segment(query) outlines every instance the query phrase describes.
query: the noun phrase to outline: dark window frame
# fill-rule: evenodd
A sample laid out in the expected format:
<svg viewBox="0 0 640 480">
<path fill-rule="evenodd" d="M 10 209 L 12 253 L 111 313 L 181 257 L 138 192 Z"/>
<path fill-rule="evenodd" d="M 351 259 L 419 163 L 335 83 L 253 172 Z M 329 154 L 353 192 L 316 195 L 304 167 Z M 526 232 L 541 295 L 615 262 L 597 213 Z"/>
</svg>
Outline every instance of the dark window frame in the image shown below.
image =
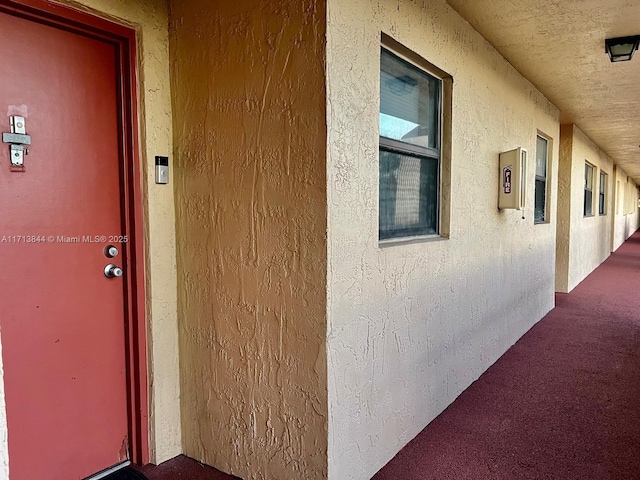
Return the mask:
<svg viewBox="0 0 640 480">
<path fill-rule="evenodd" d="M 437 81 L 438 87 L 436 101 L 437 115 L 436 136 L 436 148 L 426 147 L 379 135 L 379 163 L 382 151 L 421 159 L 421 169 L 423 161 L 436 162 L 435 189 L 435 220 L 433 225 L 417 227 L 397 228 L 383 230 L 379 224 L 378 229 L 379 241 L 400 241 L 418 237 L 427 237 L 439 235 L 440 231 L 441 203 L 442 147 L 444 79 L 437 76 L 432 72 L 419 65 L 406 59 L 385 45 L 381 45 L 381 49 L 394 56 L 400 61 L 405 63 L 420 71 L 424 74 Z M 381 196 L 379 202 L 379 223 L 381 219 Z M 421 210 L 430 207 L 426 204 L 418 206 Z M 378 185 L 379 190 L 382 185 L 379 178 Z M 382 112 L 379 106 L 378 115 Z"/>
<path fill-rule="evenodd" d="M 534 224 L 543 224 L 548 223 L 547 201 L 548 191 L 547 187 L 548 181 L 549 155 L 549 139 L 541 134 L 537 134 L 536 139 L 536 162 L 534 192 Z M 538 138 L 544 140 L 545 144 L 545 175 L 541 176 L 537 174 L 537 161 L 538 147 L 537 143 Z M 538 207 L 539 194 L 538 188 L 541 183 L 543 185 L 542 200 L 542 206 Z M 542 217 L 540 218 L 536 216 L 538 210 L 542 210 Z"/>
<path fill-rule="evenodd" d="M 607 207 L 606 196 L 608 184 L 608 174 L 600 169 L 599 182 L 599 189 L 598 214 L 603 216 L 607 215 Z"/>
<path fill-rule="evenodd" d="M 584 195 L 584 200 L 583 211 L 584 217 L 594 217 L 593 208 L 593 185 L 595 174 L 595 166 L 589 163 L 590 162 L 585 162 L 585 172 Z M 590 172 L 590 178 L 588 177 Z"/>
</svg>

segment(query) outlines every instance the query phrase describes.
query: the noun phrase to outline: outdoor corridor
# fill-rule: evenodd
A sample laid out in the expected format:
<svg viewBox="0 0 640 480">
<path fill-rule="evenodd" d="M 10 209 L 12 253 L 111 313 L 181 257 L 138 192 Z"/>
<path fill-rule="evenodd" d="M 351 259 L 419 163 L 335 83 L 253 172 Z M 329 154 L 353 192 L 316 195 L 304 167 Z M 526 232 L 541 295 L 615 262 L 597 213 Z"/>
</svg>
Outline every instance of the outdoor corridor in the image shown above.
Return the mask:
<svg viewBox="0 0 640 480">
<path fill-rule="evenodd" d="M 375 476 L 376 480 L 481 479 L 623 479 L 628 480 L 640 478 L 640 231 L 636 233 L 569 294 L 557 294 L 555 308 L 534 327 Z M 156 467 L 148 466 L 143 470 L 151 480 L 196 480 L 233 478 L 182 457 Z"/>
<path fill-rule="evenodd" d="M 426 428 L 375 476 L 375 480 L 462 479 L 564 479 L 640 479 L 640 231 L 636 233 L 570 293 L 556 295 L 556 307 L 528 332 L 449 407 Z"/>
</svg>

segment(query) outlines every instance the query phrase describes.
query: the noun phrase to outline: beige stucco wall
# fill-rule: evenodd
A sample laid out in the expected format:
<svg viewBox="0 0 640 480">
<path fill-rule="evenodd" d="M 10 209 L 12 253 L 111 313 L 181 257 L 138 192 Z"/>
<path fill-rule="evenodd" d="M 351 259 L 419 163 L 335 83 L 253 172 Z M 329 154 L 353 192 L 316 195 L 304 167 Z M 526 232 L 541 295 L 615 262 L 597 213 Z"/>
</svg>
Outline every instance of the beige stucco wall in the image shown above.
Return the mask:
<svg viewBox="0 0 640 480">
<path fill-rule="evenodd" d="M 557 291 L 568 293 L 609 256 L 611 251 L 612 213 L 614 166 L 612 160 L 575 125 L 562 125 L 561 130 L 561 138 L 559 182 L 560 202 L 558 206 L 558 236 L 556 265 Z M 584 217 L 584 193 L 585 161 L 594 166 L 593 193 L 593 216 Z M 598 198 L 600 186 L 599 175 L 602 170 L 608 175 L 608 189 L 606 193 L 606 215 L 598 215 Z"/>
<path fill-rule="evenodd" d="M 177 310 L 174 195 L 172 185 L 162 186 L 154 184 L 154 155 L 169 155 L 172 150 L 171 97 L 170 90 L 168 44 L 168 12 L 165 0 L 67 0 L 60 2 L 128 26 L 136 30 L 138 39 L 138 67 L 140 130 L 140 151 L 143 168 L 143 179 L 145 230 L 145 264 L 147 307 L 148 371 L 150 415 L 150 462 L 159 463 L 182 453 L 180 427 Z"/>
<path fill-rule="evenodd" d="M 246 479 L 317 479 L 327 477 L 326 287 L 326 142 L 324 57 L 325 9 L 313 0 L 238 0 L 234 1 L 178 0 L 171 3 L 171 58 L 174 99 L 175 158 L 179 283 L 183 442 L 185 454 Z"/>
<path fill-rule="evenodd" d="M 582 190 L 583 183 L 572 184 L 573 146 L 573 125 L 562 125 L 560 132 L 559 161 L 558 172 L 557 208 L 556 266 L 555 289 L 559 292 L 569 292 L 569 253 L 571 241 L 571 223 L 572 190 Z"/>
<path fill-rule="evenodd" d="M 328 151 L 328 288 L 329 456 L 329 479 L 368 479 L 463 391 L 515 341 L 554 306 L 557 165 L 559 138 L 558 111 L 478 34 L 442 0 L 425 3 L 390 0 L 329 0 L 327 33 Z M 380 36 L 383 31 L 453 77 L 453 114 L 451 212 L 451 239 L 412 244 L 378 247 L 378 141 Z M 498 154 L 522 145 L 530 152 L 527 174 L 527 207 L 524 213 L 497 210 L 499 181 Z M 552 138 L 553 149 L 549 179 L 550 223 L 534 226 L 533 215 L 536 134 L 538 130 Z"/>
<path fill-rule="evenodd" d="M 638 196 L 637 185 L 627 174 L 622 168 L 616 166 L 614 170 L 614 178 L 612 192 L 614 196 L 612 203 L 615 207 L 615 215 L 613 215 L 612 230 L 612 239 L 611 250 L 614 251 L 618 249 L 623 242 L 639 228 Z"/>
</svg>

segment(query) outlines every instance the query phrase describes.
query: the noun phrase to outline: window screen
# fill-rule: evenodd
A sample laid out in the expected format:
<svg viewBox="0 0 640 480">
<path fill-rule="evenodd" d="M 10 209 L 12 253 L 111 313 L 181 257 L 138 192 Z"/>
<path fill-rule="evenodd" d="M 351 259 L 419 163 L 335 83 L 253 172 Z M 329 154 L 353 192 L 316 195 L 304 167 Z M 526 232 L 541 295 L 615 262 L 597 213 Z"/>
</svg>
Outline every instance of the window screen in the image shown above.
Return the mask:
<svg viewBox="0 0 640 480">
<path fill-rule="evenodd" d="M 379 239 L 385 239 L 438 233 L 438 211 L 440 155 L 440 115 L 441 81 L 382 47 L 381 54 L 380 92 L 379 208 Z"/>
<path fill-rule="evenodd" d="M 546 222 L 546 203 L 547 169 L 548 145 L 547 139 L 537 135 L 536 156 L 535 189 L 534 222 L 537 223 L 541 223 Z"/>
<path fill-rule="evenodd" d="M 585 163 L 585 176 L 584 199 L 584 216 L 592 216 L 593 214 L 592 207 L 593 209 L 593 175 L 594 167 L 587 163 Z"/>
</svg>

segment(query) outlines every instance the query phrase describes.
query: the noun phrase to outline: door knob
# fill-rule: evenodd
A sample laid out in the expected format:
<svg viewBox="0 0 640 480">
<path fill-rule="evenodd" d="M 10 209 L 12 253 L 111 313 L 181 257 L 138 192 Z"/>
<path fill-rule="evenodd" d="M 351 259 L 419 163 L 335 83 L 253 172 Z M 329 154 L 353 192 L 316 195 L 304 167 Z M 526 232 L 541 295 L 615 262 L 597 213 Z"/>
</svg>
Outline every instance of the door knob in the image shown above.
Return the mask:
<svg viewBox="0 0 640 480">
<path fill-rule="evenodd" d="M 105 266 L 104 273 L 107 278 L 111 278 L 120 277 L 123 275 L 123 269 L 113 264 L 109 264 Z"/>
</svg>

